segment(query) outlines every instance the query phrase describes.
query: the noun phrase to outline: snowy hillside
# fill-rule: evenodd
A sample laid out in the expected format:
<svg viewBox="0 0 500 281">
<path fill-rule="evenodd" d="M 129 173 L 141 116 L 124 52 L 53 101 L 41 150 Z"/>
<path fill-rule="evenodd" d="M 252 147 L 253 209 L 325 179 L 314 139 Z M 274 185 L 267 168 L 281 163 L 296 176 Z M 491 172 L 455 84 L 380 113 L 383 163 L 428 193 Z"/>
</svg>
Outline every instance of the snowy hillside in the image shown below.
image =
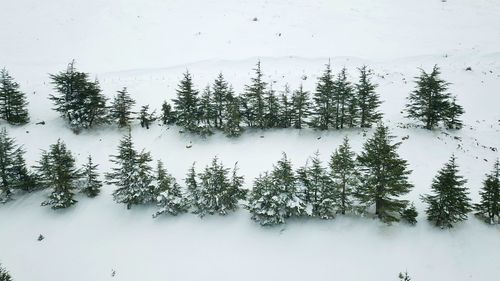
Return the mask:
<svg viewBox="0 0 500 281">
<path fill-rule="evenodd" d="M 53 91 L 48 74 L 64 70 L 68 62 L 75 58 L 78 68 L 98 78 L 106 96 L 111 97 L 124 86 L 141 106 L 147 104 L 158 110 L 164 100 L 173 98 L 182 73 L 189 69 L 199 90 L 222 72 L 238 94 L 249 83 L 255 63 L 260 59 L 266 80 L 279 92 L 287 82 L 293 90 L 303 83 L 306 90 L 313 91 L 318 78 L 330 58 L 335 74 L 345 65 L 351 81 L 357 80 L 357 68 L 365 64 L 374 70 L 384 121 L 402 143 L 399 152 L 413 171 L 409 179 L 416 186 L 405 198 L 415 202 L 419 215 L 417 225 L 396 224 L 389 226 L 370 218 L 339 216 L 332 221 L 294 220 L 275 228 L 263 228 L 251 220 L 246 209 L 224 217 L 210 216 L 201 219 L 191 214 L 151 219 L 155 207 L 139 207 L 128 210 L 112 200 L 113 186 L 105 185 L 102 194 L 92 200 L 78 194 L 76 205 L 66 210 L 55 211 L 39 205 L 48 196 L 46 191 L 25 195 L 0 207 L 0 261 L 11 273 L 16 281 L 81 280 L 374 280 L 397 280 L 398 272 L 407 270 L 414 280 L 500 280 L 500 227 L 487 225 L 470 215 L 470 219 L 450 230 L 437 229 L 426 221 L 421 195 L 429 192 L 432 179 L 452 153 L 456 154 L 461 172 L 465 177 L 473 202 L 478 202 L 482 180 L 500 154 L 490 148 L 500 145 L 500 4 L 493 0 L 432 0 L 410 1 L 331 0 L 319 1 L 282 0 L 271 1 L 257 0 L 163 0 L 87 1 L 53 0 L 45 1 L 20 0 L 3 3 L 0 11 L 2 38 L 0 42 L 0 67 L 5 66 L 28 95 L 31 123 L 22 127 L 6 126 L 9 132 L 26 150 L 27 164 L 34 165 L 40 158 L 40 151 L 61 138 L 76 155 L 78 164 L 83 164 L 90 152 L 103 173 L 110 170 L 109 155 L 115 154 L 118 143 L 125 131 L 111 128 L 85 131 L 75 136 L 54 110 L 48 97 Z M 162 159 L 171 174 L 181 182 L 192 163 L 200 170 L 216 155 L 230 168 L 237 161 L 245 181 L 244 187 L 250 189 L 254 178 L 271 167 L 285 151 L 297 169 L 315 152 L 319 150 L 322 161 L 326 162 L 345 136 L 349 136 L 354 150 L 360 152 L 363 144 L 372 132 L 359 129 L 321 131 L 288 129 L 245 132 L 240 138 L 230 139 L 219 134 L 206 138 L 180 134 L 178 128 L 154 125 L 149 131 L 135 124 L 132 133 L 137 148 L 150 150 L 155 160 Z M 440 66 L 445 80 L 451 82 L 450 90 L 465 108 L 464 129 L 457 131 L 427 130 L 402 126 L 412 122 L 401 114 L 420 68 L 430 71 L 436 63 Z M 43 241 L 36 241 L 39 234 L 46 236 Z"/>
</svg>

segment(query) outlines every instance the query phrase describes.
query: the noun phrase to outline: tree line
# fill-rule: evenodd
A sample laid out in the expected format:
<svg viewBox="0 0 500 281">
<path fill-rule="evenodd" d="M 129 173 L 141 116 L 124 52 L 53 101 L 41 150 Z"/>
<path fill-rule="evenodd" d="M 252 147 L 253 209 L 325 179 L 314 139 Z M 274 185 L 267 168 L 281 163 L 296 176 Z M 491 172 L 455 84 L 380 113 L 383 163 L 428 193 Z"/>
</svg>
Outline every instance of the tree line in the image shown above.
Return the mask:
<svg viewBox="0 0 500 281">
<path fill-rule="evenodd" d="M 321 162 L 318 153 L 314 154 L 302 168 L 294 169 L 286 154 L 274 165 L 272 170 L 261 174 L 255 179 L 251 190 L 243 189 L 244 177 L 239 175 L 237 164 L 231 169 L 225 167 L 217 157 L 201 171 L 197 171 L 195 164 L 190 168 L 181 184 L 169 173 L 160 160 L 153 168 L 151 154 L 144 150 L 137 150 L 134 146 L 130 130 L 120 141 L 117 152 L 109 158 L 114 167 L 105 176 L 105 182 L 116 187 L 113 193 L 114 200 L 130 209 L 135 205 L 155 205 L 159 208 L 153 217 L 165 214 L 174 215 L 191 212 L 202 216 L 216 214 L 225 215 L 242 206 L 250 212 L 252 219 L 263 225 L 272 225 L 284 223 L 290 218 L 309 217 L 328 219 L 347 214 L 374 216 L 388 224 L 402 220 L 414 225 L 418 214 L 413 204 L 403 198 L 414 186 L 407 178 L 411 173 L 407 162 L 396 153 L 400 143 L 396 142 L 386 126 L 378 124 L 372 137 L 366 141 L 360 154 L 356 155 L 352 150 L 347 137 L 334 152 L 326 166 Z M 31 171 L 24 161 L 24 151 L 3 128 L 0 132 L 0 201 L 7 202 L 16 193 L 31 192 L 44 189 L 51 190 L 50 195 L 41 205 L 56 209 L 69 207 L 76 203 L 74 196 L 77 191 L 91 197 L 97 196 L 103 184 L 90 155 L 83 167 L 77 167 L 75 159 L 63 141 L 59 140 L 41 153 L 40 159 Z M 468 213 L 475 210 L 477 216 L 492 224 L 500 222 L 500 165 L 497 159 L 491 173 L 487 174 L 480 193 L 482 199 L 476 204 L 471 203 L 465 179 L 460 174 L 454 155 L 435 176 L 431 188 L 433 193 L 420 196 L 427 205 L 426 212 L 428 220 L 445 229 L 468 218 Z"/>
<path fill-rule="evenodd" d="M 380 121 L 383 116 L 379 109 L 382 102 L 376 90 L 378 85 L 373 82 L 373 73 L 366 65 L 359 68 L 359 80 L 354 83 L 349 81 L 345 66 L 336 76 L 332 71 L 330 63 L 326 64 L 325 69 L 318 78 L 315 90 L 311 93 L 300 86 L 292 91 L 288 85 L 278 92 L 267 82 L 262 70 L 260 60 L 256 65 L 253 76 L 241 94 L 237 94 L 221 72 L 211 84 L 200 91 L 195 87 L 192 75 L 186 70 L 176 89 L 176 97 L 170 101 L 163 102 L 158 113 L 148 105 L 142 105 L 137 113 L 133 110 L 136 103 L 125 88 L 118 91 L 111 101 L 103 94 L 98 80 L 92 80 L 88 74 L 77 70 L 73 60 L 65 71 L 49 75 L 55 92 L 48 97 L 54 103 L 54 108 L 75 132 L 105 124 L 114 124 L 120 127 L 128 127 L 133 119 L 138 119 L 142 127 L 149 128 L 152 123 L 158 120 L 163 125 L 178 125 L 182 131 L 207 136 L 219 130 L 229 137 L 239 136 L 247 128 L 267 129 L 272 128 L 292 128 L 301 129 L 307 127 L 320 130 L 354 128 L 368 128 Z M 434 66 L 430 74 L 421 69 L 421 75 L 415 78 L 415 89 L 408 97 L 408 102 L 404 110 L 406 117 L 417 120 L 428 130 L 443 126 L 448 129 L 459 129 L 464 125 L 460 119 L 465 110 L 457 102 L 457 98 L 448 92 L 449 83 L 440 78 L 441 73 L 438 66 Z M 29 120 L 26 96 L 4 68 L 0 73 L 0 117 L 11 124 L 26 124 Z"/>
</svg>

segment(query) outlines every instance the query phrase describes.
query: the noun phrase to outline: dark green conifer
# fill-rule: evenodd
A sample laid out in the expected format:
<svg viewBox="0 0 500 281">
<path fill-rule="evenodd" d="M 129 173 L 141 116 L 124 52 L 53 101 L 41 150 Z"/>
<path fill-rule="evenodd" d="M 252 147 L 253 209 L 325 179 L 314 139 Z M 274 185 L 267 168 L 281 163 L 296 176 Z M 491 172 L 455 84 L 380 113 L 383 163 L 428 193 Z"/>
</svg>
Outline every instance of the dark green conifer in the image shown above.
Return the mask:
<svg viewBox="0 0 500 281">
<path fill-rule="evenodd" d="M 261 129 L 264 129 L 266 125 L 266 104 L 265 97 L 266 93 L 270 93 L 266 90 L 267 86 L 267 83 L 263 81 L 263 75 L 261 69 L 261 64 L 258 60 L 255 70 L 255 77 L 251 78 L 251 84 L 245 86 L 244 103 L 245 117 L 249 127 L 257 127 Z"/>
<path fill-rule="evenodd" d="M 373 74 L 371 70 L 366 67 L 368 66 L 364 66 L 359 68 L 360 74 L 359 82 L 355 85 L 355 89 L 357 101 L 359 108 L 359 126 L 362 128 L 369 128 L 374 124 L 380 121 L 382 117 L 382 113 L 379 112 L 378 109 L 381 103 L 379 99 L 379 95 L 375 91 L 378 85 L 370 81 Z"/>
<path fill-rule="evenodd" d="M 149 105 L 145 105 L 143 106 L 142 106 L 140 111 L 139 114 L 139 118 L 141 127 L 148 129 L 149 129 L 150 126 L 152 122 L 154 122 L 156 119 L 156 112 L 154 109 L 151 113 L 149 110 Z"/>
<path fill-rule="evenodd" d="M 115 96 L 111 106 L 110 113 L 110 119 L 117 124 L 121 128 L 130 126 L 130 123 L 133 118 L 132 116 L 134 113 L 131 108 L 135 105 L 135 100 L 132 99 L 129 94 L 125 86 L 121 91 L 117 91 L 117 95 Z"/>
<path fill-rule="evenodd" d="M 177 183 L 174 177 L 168 173 L 164 167 L 162 162 L 158 161 L 155 180 L 156 180 L 156 186 L 155 190 L 157 206 L 161 207 L 152 217 L 156 217 L 162 214 L 176 215 L 187 212 L 189 206 L 187 200 L 182 191 L 180 186 Z"/>
<path fill-rule="evenodd" d="M 358 170 L 355 157 L 356 155 L 351 149 L 348 138 L 345 136 L 343 143 L 335 151 L 332 155 L 329 162 L 330 172 L 330 176 L 337 195 L 334 199 L 334 203 L 337 207 L 339 213 L 344 214 L 353 210 L 353 196 L 355 188 L 358 186 Z"/>
<path fill-rule="evenodd" d="M 29 122 L 29 116 L 27 108 L 28 103 L 26 100 L 25 94 L 19 89 L 20 87 L 18 83 L 10 76 L 7 70 L 4 67 L 0 72 L 0 118 L 5 119 L 9 124 L 16 125 L 20 125 L 25 124 Z"/>
<path fill-rule="evenodd" d="M 322 76 L 319 77 L 317 82 L 316 91 L 313 97 L 313 118 L 311 122 L 311 126 L 318 129 L 322 130 L 326 130 L 334 126 L 337 120 L 337 115 L 338 113 L 336 109 L 334 97 L 334 85 L 333 76 L 331 68 L 330 61 L 326 66 L 326 68 Z"/>
<path fill-rule="evenodd" d="M 84 166 L 82 170 L 82 175 L 81 192 L 91 198 L 96 197 L 100 192 L 102 187 L 102 183 L 99 179 L 99 175 L 97 171 L 98 165 L 93 163 L 91 155 L 89 155 L 87 163 Z"/>
<path fill-rule="evenodd" d="M 479 203 L 475 205 L 476 214 L 480 217 L 484 218 L 487 222 L 491 224 L 500 223 L 500 163 L 498 159 L 497 159 L 494 165 L 492 173 L 486 175 L 486 178 L 483 182 L 483 186 L 480 192 L 481 199 Z"/>
<path fill-rule="evenodd" d="M 301 84 L 298 90 L 294 91 L 292 98 L 292 122 L 295 129 L 301 129 L 307 124 L 307 120 L 310 114 L 310 106 L 309 93 L 306 91 L 304 91 L 302 84 Z"/>
<path fill-rule="evenodd" d="M 198 91 L 194 87 L 191 74 L 187 71 L 183 74 L 183 78 L 179 83 L 177 91 L 177 98 L 173 100 L 175 108 L 177 115 L 177 124 L 187 131 L 193 133 L 200 133 L 199 122 L 200 117 L 199 108 L 199 104 Z"/>
</svg>

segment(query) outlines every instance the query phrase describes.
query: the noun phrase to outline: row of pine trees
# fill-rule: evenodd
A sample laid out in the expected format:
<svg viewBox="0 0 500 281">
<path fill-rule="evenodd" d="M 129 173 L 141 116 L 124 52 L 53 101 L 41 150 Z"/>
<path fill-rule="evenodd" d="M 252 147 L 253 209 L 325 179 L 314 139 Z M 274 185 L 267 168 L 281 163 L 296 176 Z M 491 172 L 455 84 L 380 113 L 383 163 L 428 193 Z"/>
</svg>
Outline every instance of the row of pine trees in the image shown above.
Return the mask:
<svg viewBox="0 0 500 281">
<path fill-rule="evenodd" d="M 282 91 L 278 92 L 266 80 L 259 60 L 254 71 L 254 75 L 242 94 L 237 95 L 221 72 L 211 85 L 207 85 L 201 92 L 195 87 L 192 76 L 189 72 L 185 72 L 176 90 L 176 98 L 163 103 L 158 114 L 147 105 L 141 106 L 139 112 L 132 111 L 136 103 L 131 97 L 126 88 L 119 90 L 110 102 L 103 93 L 97 80 L 92 80 L 88 74 L 77 70 L 73 60 L 64 72 L 49 75 L 56 93 L 50 95 L 54 108 L 75 132 L 105 124 L 115 124 L 119 127 L 128 127 L 133 119 L 138 119 L 142 127 L 149 128 L 153 122 L 159 120 L 162 125 L 178 125 L 184 131 L 205 136 L 221 130 L 227 137 L 235 137 L 241 135 L 245 128 L 292 128 L 301 129 L 307 127 L 322 130 L 352 128 L 356 127 L 368 128 L 380 121 L 383 116 L 379 109 L 381 102 L 377 91 L 377 84 L 373 82 L 373 72 L 366 66 L 359 68 L 359 79 L 355 84 L 349 81 L 346 68 L 341 69 L 338 74 L 334 75 L 329 62 L 318 79 L 315 90 L 312 94 L 304 89 L 302 85 L 292 91 L 287 84 Z M 463 125 L 460 117 L 464 112 L 454 96 L 448 92 L 449 83 L 440 78 L 440 70 L 436 65 L 430 74 L 422 70 L 420 76 L 416 78 L 416 87 L 409 97 L 405 110 L 407 117 L 420 121 L 426 129 L 430 130 L 440 126 L 450 129 L 460 129 Z M 11 124 L 19 125 L 29 123 L 26 96 L 4 68 L 0 73 L 0 117 Z"/>
<path fill-rule="evenodd" d="M 159 207 L 153 217 L 163 214 L 175 215 L 190 211 L 201 216 L 216 214 L 225 215 L 236 210 L 242 202 L 244 207 L 249 210 L 252 218 L 262 225 L 272 225 L 284 223 L 290 218 L 311 217 L 331 219 L 338 215 L 350 214 L 375 216 L 387 224 L 403 220 L 415 225 L 418 214 L 414 205 L 403 198 L 414 187 L 407 179 L 411 173 L 407 162 L 398 155 L 397 150 L 400 143 L 396 142 L 386 126 L 379 124 L 371 138 L 367 140 L 361 153 L 357 155 L 353 152 L 347 138 L 334 152 L 326 166 L 320 162 L 318 154 L 313 155 L 303 167 L 294 169 L 286 154 L 274 165 L 271 171 L 262 173 L 254 182 L 251 191 L 243 188 L 244 179 L 238 172 L 237 164 L 233 169 L 227 168 L 216 158 L 201 171 L 197 171 L 194 164 L 188 171 L 183 184 L 179 184 L 159 160 L 154 168 L 151 153 L 135 149 L 130 131 L 120 142 L 117 153 L 111 156 L 112 170 L 104 175 L 106 183 L 116 187 L 113 193 L 114 200 L 131 208 L 135 205 L 154 204 Z M 50 206 L 54 209 L 66 208 L 76 203 L 74 196 L 77 191 L 90 197 L 98 196 L 103 184 L 90 155 L 84 167 L 76 167 L 75 158 L 60 139 L 43 152 L 32 172 L 25 164 L 23 149 L 9 136 L 5 128 L 0 131 L 0 198 L 2 202 L 8 201 L 17 193 L 46 189 L 51 191 L 49 197 L 41 204 Z M 469 212 L 475 210 L 477 215 L 491 223 L 500 223 L 500 167 L 498 159 L 491 173 L 487 175 L 480 193 L 481 201 L 473 206 L 471 202 L 465 180 L 461 175 L 454 155 L 432 181 L 432 194 L 423 195 L 422 199 L 427 205 L 426 211 L 428 220 L 443 228 L 450 228 L 456 223 L 467 219 Z"/>
</svg>

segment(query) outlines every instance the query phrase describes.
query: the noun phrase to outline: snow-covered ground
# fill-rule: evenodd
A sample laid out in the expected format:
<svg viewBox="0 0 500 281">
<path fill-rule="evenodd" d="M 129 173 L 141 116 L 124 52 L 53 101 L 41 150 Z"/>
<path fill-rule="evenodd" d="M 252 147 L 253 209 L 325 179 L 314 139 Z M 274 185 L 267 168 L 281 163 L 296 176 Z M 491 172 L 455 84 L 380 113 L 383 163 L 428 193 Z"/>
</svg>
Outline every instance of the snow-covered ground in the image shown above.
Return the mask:
<svg viewBox="0 0 500 281">
<path fill-rule="evenodd" d="M 489 148 L 500 146 L 500 2 L 492 0 L 422 0 L 418 1 L 384 0 L 274 1 L 252 0 L 160 0 L 88 1 L 52 0 L 15 0 L 1 4 L 0 66 L 5 66 L 28 94 L 32 124 L 7 129 L 26 149 L 28 163 L 35 164 L 41 151 L 61 137 L 83 165 L 87 154 L 91 153 L 103 172 L 110 170 L 109 155 L 115 153 L 118 142 L 124 132 L 113 129 L 97 130 L 74 135 L 58 117 L 47 98 L 52 91 L 47 74 L 63 70 L 71 59 L 77 59 L 77 67 L 98 77 L 107 97 L 126 86 L 139 105 L 148 104 L 159 109 L 162 100 L 173 98 L 177 83 L 187 68 L 193 74 L 195 83 L 201 89 L 222 71 L 238 93 L 249 80 L 256 61 L 261 58 L 264 73 L 275 89 L 281 90 L 286 82 L 294 89 L 302 82 L 307 90 L 313 91 L 316 80 L 330 57 L 335 71 L 346 65 L 353 81 L 357 78 L 356 67 L 366 64 L 374 69 L 386 122 L 398 138 L 410 136 L 400 147 L 401 156 L 409 161 L 415 188 L 407 197 L 415 202 L 420 214 L 416 228 L 401 224 L 387 226 L 375 220 L 364 218 L 339 217 L 332 221 L 299 220 L 274 228 L 263 228 L 252 222 L 244 209 L 228 216 L 199 218 L 193 215 L 152 219 L 153 207 L 128 209 L 112 201 L 110 185 L 97 199 L 78 198 L 79 204 L 67 210 L 57 211 L 39 206 L 47 194 L 42 192 L 21 197 L 0 207 L 0 260 L 18 281 L 82 280 L 396 280 L 398 271 L 408 270 L 414 280 L 498 280 L 500 276 L 500 228 L 488 226 L 473 217 L 451 230 L 436 229 L 425 221 L 424 207 L 418 195 L 429 192 L 430 180 L 454 152 L 475 202 L 485 173 L 490 171 L 494 160 L 500 155 Z M 132 132 L 137 148 L 149 149 L 155 158 L 164 160 L 169 170 L 180 182 L 194 160 L 199 170 L 216 155 L 229 167 L 237 161 L 249 189 L 258 173 L 268 170 L 284 151 L 298 168 L 318 149 L 324 162 L 347 134 L 351 138 L 354 149 L 359 152 L 365 139 L 361 130 L 319 132 L 310 130 L 249 131 L 236 140 L 218 135 L 205 139 L 178 134 L 178 129 L 154 126 L 149 131 L 136 126 Z M 453 83 L 450 88 L 465 108 L 465 129 L 447 135 L 442 132 L 399 128 L 398 124 L 410 122 L 400 114 L 420 67 L 429 70 L 435 63 L 442 67 L 443 78 Z M 35 240 L 40 233 L 47 238 L 41 242 Z M 44 126 L 33 124 L 42 120 L 48 123 Z"/>
</svg>

